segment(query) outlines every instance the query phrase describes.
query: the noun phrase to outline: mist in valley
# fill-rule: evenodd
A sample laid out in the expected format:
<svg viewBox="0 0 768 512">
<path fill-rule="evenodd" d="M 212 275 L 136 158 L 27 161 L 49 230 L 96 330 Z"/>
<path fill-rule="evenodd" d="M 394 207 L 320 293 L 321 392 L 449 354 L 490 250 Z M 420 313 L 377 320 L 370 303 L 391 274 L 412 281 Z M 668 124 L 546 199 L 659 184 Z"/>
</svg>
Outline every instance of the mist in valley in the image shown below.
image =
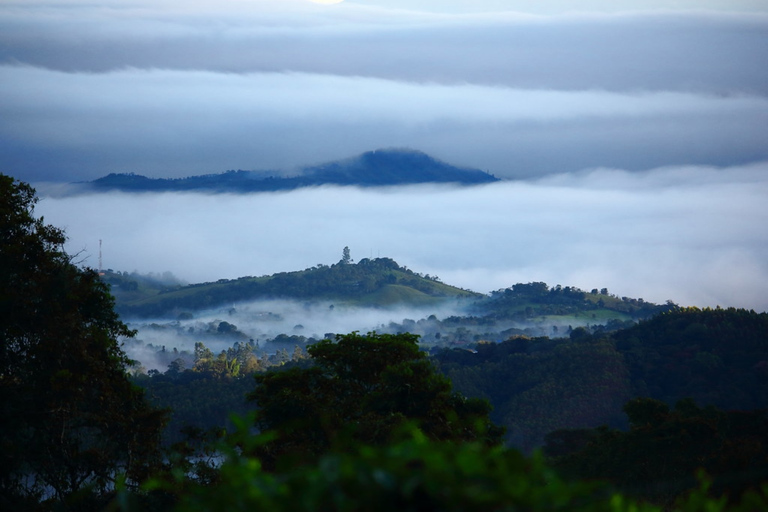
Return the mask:
<svg viewBox="0 0 768 512">
<path fill-rule="evenodd" d="M 179 319 L 127 320 L 129 327 L 138 331 L 136 339 L 126 340 L 126 350 L 130 357 L 140 361 L 145 368 L 165 371 L 165 357 L 159 362 L 157 352 L 162 350 L 193 353 L 195 343 L 201 342 L 216 354 L 231 347 L 236 343 L 253 342 L 261 353 L 271 355 L 281 348 L 293 351 L 294 345 L 287 341 L 274 343 L 270 341 L 281 335 L 301 337 L 318 341 L 326 337 L 357 331 L 363 333 L 374 331 L 381 333 L 394 333 L 403 331 L 401 326 L 405 323 L 413 331 L 432 332 L 434 340 L 434 329 L 430 331 L 430 317 L 440 320 L 453 315 L 460 316 L 466 314 L 466 303 L 443 304 L 435 307 L 414 307 L 400 306 L 389 308 L 364 308 L 329 302 L 304 302 L 285 300 L 272 300 L 242 303 L 200 312 Z M 421 329 L 415 329 L 417 321 Z"/>
</svg>

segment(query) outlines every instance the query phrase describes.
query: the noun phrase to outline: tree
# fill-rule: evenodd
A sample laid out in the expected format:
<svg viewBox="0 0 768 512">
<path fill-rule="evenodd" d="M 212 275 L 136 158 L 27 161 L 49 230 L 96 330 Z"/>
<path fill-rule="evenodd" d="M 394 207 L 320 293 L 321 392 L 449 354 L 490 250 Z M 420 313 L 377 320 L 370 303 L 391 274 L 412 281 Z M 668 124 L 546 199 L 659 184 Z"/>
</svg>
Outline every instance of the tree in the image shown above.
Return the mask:
<svg viewBox="0 0 768 512">
<path fill-rule="evenodd" d="M 130 361 L 122 350 L 117 338 L 133 334 L 115 313 L 113 299 L 95 271 L 79 268 L 63 250 L 64 233 L 32 215 L 36 200 L 34 188 L 0 174 L 0 408 L 2 419 L 0 431 L 0 508 L 24 508 L 45 497 L 70 502 L 77 493 L 94 498 L 113 487 L 115 477 L 124 472 L 130 483 L 144 480 L 158 459 L 158 446 L 166 414 L 149 406 L 142 390 L 131 385 L 127 372 Z"/>
<path fill-rule="evenodd" d="M 352 333 L 337 336 L 336 342 L 326 339 L 309 346 L 307 350 L 315 364 L 308 368 L 295 368 L 256 375 L 257 388 L 248 396 L 258 405 L 256 424 L 260 430 L 277 432 L 278 439 L 262 447 L 259 456 L 268 464 L 287 454 L 311 459 L 340 444 L 364 443 L 382 445 L 390 443 L 405 424 L 413 423 L 430 439 L 457 441 L 479 440 L 492 444 L 500 442 L 504 430 L 491 424 L 488 417 L 491 408 L 488 402 L 480 399 L 467 399 L 451 390 L 450 380 L 438 373 L 417 344 L 418 336 L 406 333 L 397 335 Z"/>
<path fill-rule="evenodd" d="M 348 246 L 345 246 L 343 250 L 343 255 L 340 263 L 345 264 L 351 264 L 353 260 L 351 259 L 350 250 Z"/>
</svg>

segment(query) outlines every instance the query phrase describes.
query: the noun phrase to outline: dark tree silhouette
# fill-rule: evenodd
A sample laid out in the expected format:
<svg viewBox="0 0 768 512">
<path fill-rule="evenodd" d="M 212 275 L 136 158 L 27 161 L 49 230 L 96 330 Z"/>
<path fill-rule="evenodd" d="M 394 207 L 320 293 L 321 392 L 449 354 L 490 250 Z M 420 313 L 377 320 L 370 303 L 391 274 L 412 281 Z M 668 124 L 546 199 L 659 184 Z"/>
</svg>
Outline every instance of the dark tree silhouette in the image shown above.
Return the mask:
<svg viewBox="0 0 768 512">
<path fill-rule="evenodd" d="M 126 370 L 130 362 L 118 342 L 119 337 L 133 335 L 113 311 L 113 299 L 95 271 L 80 269 L 63 250 L 64 232 L 34 217 L 35 191 L 28 185 L 0 174 L 0 417 L 0 508 L 7 510 L 25 508 L 44 497 L 70 503 L 74 499 L 97 499 L 112 488 L 116 477 L 124 473 L 132 483 L 144 480 L 159 456 L 158 443 L 165 420 L 165 413 L 151 408 L 145 400 L 143 391 L 130 383 Z"/>
</svg>

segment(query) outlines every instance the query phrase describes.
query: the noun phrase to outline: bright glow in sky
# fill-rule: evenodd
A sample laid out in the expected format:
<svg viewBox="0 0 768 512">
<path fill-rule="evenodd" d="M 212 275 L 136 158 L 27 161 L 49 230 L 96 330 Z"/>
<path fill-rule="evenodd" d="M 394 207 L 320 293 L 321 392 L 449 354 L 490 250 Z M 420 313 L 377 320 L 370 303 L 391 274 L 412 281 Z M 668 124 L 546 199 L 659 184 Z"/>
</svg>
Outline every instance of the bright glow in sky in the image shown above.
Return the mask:
<svg viewBox="0 0 768 512">
<path fill-rule="evenodd" d="M 768 3 L 762 0 L 583 0 L 418 0 L 346 0 L 350 3 L 439 12 L 474 12 L 513 11 L 540 14 L 554 14 L 588 12 L 631 12 L 655 10 L 672 10 L 676 11 L 693 10 L 710 10 L 733 11 L 764 12 L 768 11 Z"/>
</svg>

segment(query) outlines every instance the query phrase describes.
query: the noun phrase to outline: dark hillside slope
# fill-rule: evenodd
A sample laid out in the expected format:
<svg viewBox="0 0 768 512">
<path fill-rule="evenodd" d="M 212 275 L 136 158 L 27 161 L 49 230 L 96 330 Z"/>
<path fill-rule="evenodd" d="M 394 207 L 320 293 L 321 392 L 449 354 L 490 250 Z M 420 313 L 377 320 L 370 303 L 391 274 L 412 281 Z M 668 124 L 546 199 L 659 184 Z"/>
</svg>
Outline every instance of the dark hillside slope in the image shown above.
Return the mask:
<svg viewBox="0 0 768 512">
<path fill-rule="evenodd" d="M 508 428 L 509 439 L 518 447 L 530 449 L 540 445 L 548 432 L 557 429 L 595 427 L 605 424 L 620 426 L 625 421 L 621 406 L 632 397 L 649 397 L 671 405 L 682 399 L 691 398 L 703 406 L 711 405 L 727 410 L 768 409 L 768 314 L 740 309 L 714 309 L 678 308 L 608 335 L 592 335 L 582 332 L 567 339 L 513 337 L 501 343 L 479 343 L 474 352 L 463 349 L 446 349 L 433 351 L 436 359 L 457 390 L 468 396 L 488 398 L 494 407 L 491 419 Z"/>
<path fill-rule="evenodd" d="M 646 396 L 672 404 L 682 398 L 690 397 L 701 405 L 712 405 L 725 409 L 751 409 L 768 407 L 768 313 L 759 313 L 742 309 L 710 309 L 684 308 L 656 316 L 631 328 L 614 333 L 611 337 L 618 351 L 624 355 L 631 376 L 635 396 Z"/>
</svg>

